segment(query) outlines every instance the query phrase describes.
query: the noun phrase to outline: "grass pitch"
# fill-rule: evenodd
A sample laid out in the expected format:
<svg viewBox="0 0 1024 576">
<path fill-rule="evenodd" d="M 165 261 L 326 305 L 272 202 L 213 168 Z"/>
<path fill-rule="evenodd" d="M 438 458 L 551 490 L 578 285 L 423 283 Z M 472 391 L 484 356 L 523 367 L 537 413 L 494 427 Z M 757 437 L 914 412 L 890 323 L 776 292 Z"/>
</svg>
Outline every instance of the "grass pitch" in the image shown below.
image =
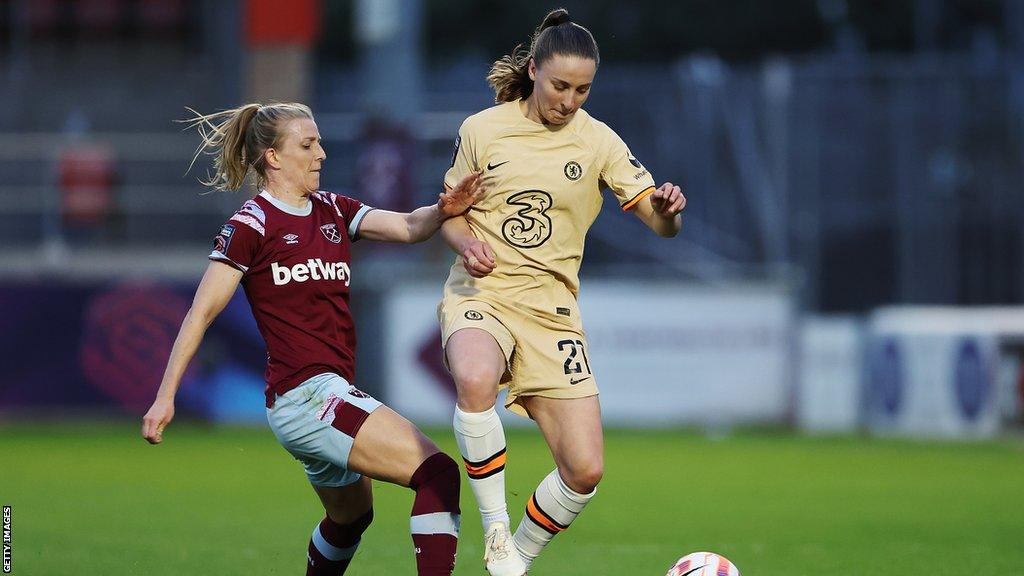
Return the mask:
<svg viewBox="0 0 1024 576">
<path fill-rule="evenodd" d="M 740 434 L 719 439 L 679 431 L 607 432 L 606 474 L 598 495 L 572 528 L 556 538 L 530 572 L 537 575 L 662 575 L 676 558 L 692 551 L 711 550 L 731 558 L 746 576 L 1024 574 L 1024 443 L 1019 440 L 962 444 L 840 438 L 809 438 L 778 434 Z M 0 426 L 0 504 L 12 506 L 13 575 L 83 574 L 196 575 L 303 574 L 307 537 L 323 514 L 299 464 L 289 457 L 266 429 L 210 428 L 175 422 L 158 448 L 144 444 L 137 425 Z M 407 527 L 412 498 L 408 490 L 377 483 L 375 495 L 376 516 L 348 573 L 359 576 L 414 574 L 414 559 Z M 537 482 L 553 467 L 537 431 L 509 431 L 508 491 L 514 522 Z M 482 575 L 482 532 L 468 486 L 463 478 L 463 529 L 456 575 Z M 427 431 L 450 454 L 457 455 L 449 430 Z"/>
</svg>

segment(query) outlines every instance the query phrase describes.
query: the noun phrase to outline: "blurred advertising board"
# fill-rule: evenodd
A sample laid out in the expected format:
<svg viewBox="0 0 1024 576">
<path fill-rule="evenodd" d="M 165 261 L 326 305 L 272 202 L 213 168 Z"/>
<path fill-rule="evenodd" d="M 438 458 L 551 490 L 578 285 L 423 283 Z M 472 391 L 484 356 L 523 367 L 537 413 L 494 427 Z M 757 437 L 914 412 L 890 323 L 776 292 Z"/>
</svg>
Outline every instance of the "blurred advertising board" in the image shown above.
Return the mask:
<svg viewBox="0 0 1024 576">
<path fill-rule="evenodd" d="M 866 423 L 871 431 L 886 434 L 931 437 L 975 438 L 989 437 L 997 433 L 1006 414 L 1001 405 L 1010 395 L 1000 393 L 1004 365 L 1018 366 L 1004 361 L 1020 351 L 1020 345 L 1024 340 L 1024 307 L 985 308 L 904 306 L 878 309 L 871 316 L 865 368 L 863 406 Z"/>
<path fill-rule="evenodd" d="M 776 288 L 750 286 L 703 288 L 654 281 L 644 284 L 590 280 L 584 286 L 581 303 L 588 340 L 588 359 L 599 383 L 605 421 L 621 426 L 710 425 L 784 422 L 789 415 L 792 395 L 793 303 L 789 294 Z M 90 416 L 139 417 L 147 410 L 158 387 L 177 331 L 196 288 L 192 282 L 87 281 L 62 283 L 25 280 L 0 284 L 0 357 L 6 368 L 0 380 L 0 418 Z M 360 344 L 361 354 L 372 352 L 360 363 L 361 384 L 417 423 L 448 425 L 454 404 L 454 387 L 441 361 L 440 337 L 435 310 L 441 293 L 439 283 L 399 283 L 379 295 L 380 309 L 372 305 L 358 314 L 364 326 L 381 321 Z M 220 422 L 264 423 L 263 379 L 266 351 L 241 289 L 208 331 L 176 397 L 177 416 Z M 511 422 L 525 424 L 523 419 L 505 415 Z"/>
<path fill-rule="evenodd" d="M 646 283 L 588 280 L 581 291 L 580 305 L 589 346 L 587 356 L 599 383 L 604 421 L 610 424 L 635 427 L 677 425 L 726 426 L 741 423 L 778 423 L 788 418 L 791 402 L 794 305 L 790 293 L 773 286 L 695 287 L 687 284 L 653 281 Z M 455 398 L 452 382 L 441 362 L 440 337 L 435 310 L 441 294 L 439 285 L 398 285 L 384 303 L 386 399 L 391 406 L 419 424 L 450 424 Z"/>
<path fill-rule="evenodd" d="M 823 433 L 854 432 L 860 424 L 861 379 L 864 362 L 865 325 L 861 318 L 850 316 L 833 316 L 807 315 L 800 321 L 798 356 L 798 387 L 796 407 L 796 421 L 799 427 L 805 431 Z"/>
<path fill-rule="evenodd" d="M 0 284 L 0 359 L 5 367 L 0 380 L 0 414 L 15 417 L 142 416 L 151 403 L 159 385 L 174 338 L 191 302 L 195 284 L 140 282 L 65 283 L 25 281 Z M 176 405 L 176 415 L 220 421 L 264 421 L 263 376 L 265 349 L 241 289 L 209 330 L 180 387 Z"/>
</svg>

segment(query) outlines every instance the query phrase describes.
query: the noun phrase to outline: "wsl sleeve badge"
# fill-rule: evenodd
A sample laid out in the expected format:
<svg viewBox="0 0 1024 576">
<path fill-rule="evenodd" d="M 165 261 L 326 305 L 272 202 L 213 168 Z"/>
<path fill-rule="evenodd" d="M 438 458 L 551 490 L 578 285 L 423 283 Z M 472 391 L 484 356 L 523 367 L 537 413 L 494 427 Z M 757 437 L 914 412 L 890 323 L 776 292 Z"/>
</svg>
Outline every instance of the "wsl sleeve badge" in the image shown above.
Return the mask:
<svg viewBox="0 0 1024 576">
<path fill-rule="evenodd" d="M 450 167 L 454 167 L 458 154 L 459 150 L 461 146 L 461 136 L 456 136 L 454 143 L 454 147 L 451 160 Z"/>
<path fill-rule="evenodd" d="M 214 253 L 215 252 L 226 255 L 233 235 L 235 230 L 235 226 L 231 224 L 224 224 L 219 233 L 215 236 L 213 246 Z"/>
<path fill-rule="evenodd" d="M 681 558 L 667 571 L 666 576 L 740 576 L 739 569 L 723 556 L 708 552 L 695 552 Z"/>
</svg>

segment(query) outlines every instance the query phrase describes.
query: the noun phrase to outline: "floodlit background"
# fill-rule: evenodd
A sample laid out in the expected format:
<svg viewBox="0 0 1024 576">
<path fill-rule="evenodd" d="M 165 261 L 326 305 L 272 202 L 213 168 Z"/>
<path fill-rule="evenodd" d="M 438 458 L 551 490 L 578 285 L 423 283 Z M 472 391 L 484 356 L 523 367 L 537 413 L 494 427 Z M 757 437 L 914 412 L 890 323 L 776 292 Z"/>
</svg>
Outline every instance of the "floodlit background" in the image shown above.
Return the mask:
<svg viewBox="0 0 1024 576">
<path fill-rule="evenodd" d="M 125 481 L 118 466 L 167 466 L 132 434 L 156 392 L 169 350 L 220 225 L 251 192 L 206 194 L 198 180 L 210 167 L 206 157 L 185 173 L 199 138 L 176 123 L 191 107 L 206 113 L 251 101 L 296 100 L 312 105 L 328 153 L 321 186 L 385 209 L 408 210 L 435 200 L 461 121 L 494 102 L 484 77 L 492 61 L 526 41 L 547 11 L 562 4 L 595 35 L 603 58 L 586 110 L 615 129 L 659 182 L 678 182 L 688 197 L 682 233 L 662 240 L 609 200 L 587 240 L 580 301 L 609 432 L 609 468 L 616 466 L 616 446 L 658 438 L 648 477 L 667 493 L 676 519 L 688 508 L 686 461 L 697 452 L 765 463 L 804 449 L 809 456 L 778 468 L 780 487 L 816 465 L 813 454 L 880 449 L 886 456 L 821 476 L 852 479 L 856 469 L 876 476 L 822 493 L 821 502 L 846 500 L 857 487 L 876 487 L 882 495 L 859 494 L 873 506 L 914 493 L 936 496 L 914 508 L 931 509 L 966 485 L 927 483 L 962 465 L 972 480 L 997 475 L 1007 495 L 985 501 L 999 517 L 971 548 L 955 545 L 984 514 L 920 519 L 949 529 L 943 536 L 881 550 L 882 559 L 914 557 L 940 554 L 982 559 L 993 569 L 1024 572 L 1024 556 L 999 538 L 1024 532 L 1024 504 L 1010 486 L 1024 481 L 1019 437 L 1024 409 L 1024 2 L 1009 0 L 536 1 L 414 0 L 0 0 L 0 458 L 0 493 L 21 502 L 23 573 L 60 573 L 43 550 L 61 544 L 78 520 L 48 527 L 34 504 L 48 501 L 28 488 L 68 473 L 39 460 L 93 437 L 96 454 L 124 454 L 106 465 L 78 462 L 100 487 Z M 357 384 L 427 428 L 449 451 L 453 389 L 441 362 L 435 308 L 453 254 L 437 239 L 413 247 L 356 244 L 353 266 L 353 300 L 360 339 Z M 317 513 L 295 466 L 262 430 L 264 348 L 241 291 L 211 328 L 178 396 L 179 451 L 224 432 L 227 445 L 250 433 L 284 471 L 282 483 L 308 506 L 289 535 L 298 561 Z M 756 526 L 780 510 L 759 509 L 752 506 L 721 511 L 721 539 L 703 538 L 699 525 L 665 539 L 673 524 L 651 504 L 651 534 L 614 553 L 654 575 L 686 552 L 714 546 L 752 574 L 841 574 L 860 560 L 846 540 L 774 542 L 759 531 L 729 532 L 730 525 Z M 880 540 L 859 542 L 868 558 L 887 540 L 856 512 L 835 533 L 874 533 Z M 212 550 L 158 561 L 171 574 L 206 566 Z M 889 470 L 891 443 L 934 468 Z M 729 501 L 759 485 L 754 474 L 728 494 L 709 484 L 707 502 Z M 465 574 L 476 573 L 477 537 L 464 537 Z M 289 555 L 247 557 L 254 567 L 296 564 Z M 565 555 L 550 573 L 573 574 L 587 562 Z M 153 549 L 141 548 L 132 569 L 152 574 Z M 512 510 L 537 479 L 523 476 Z M 624 501 L 601 503 L 610 523 Z M 159 493 L 119 507 L 153 507 Z M 803 434 L 840 435 L 839 447 Z M 981 452 L 997 467 L 969 464 Z M 1004 494 L 979 480 L 978 494 Z M 89 551 L 118 555 L 100 540 Z M 809 572 L 785 567 L 794 554 Z M 84 568 L 88 572 L 118 571 L 114 564 Z M 398 554 L 394 570 L 410 570 Z"/>
</svg>

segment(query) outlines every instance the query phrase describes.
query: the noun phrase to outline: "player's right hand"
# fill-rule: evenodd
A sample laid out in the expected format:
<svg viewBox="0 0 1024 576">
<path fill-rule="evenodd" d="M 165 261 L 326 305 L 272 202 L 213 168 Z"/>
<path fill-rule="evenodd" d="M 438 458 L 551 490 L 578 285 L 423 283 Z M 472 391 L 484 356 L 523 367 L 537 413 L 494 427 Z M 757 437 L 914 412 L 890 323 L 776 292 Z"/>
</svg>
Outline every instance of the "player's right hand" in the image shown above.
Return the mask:
<svg viewBox="0 0 1024 576">
<path fill-rule="evenodd" d="M 477 278 L 481 278 L 491 273 L 496 266 L 496 259 L 492 248 L 487 243 L 477 239 L 473 239 L 466 244 L 461 252 L 464 268 L 471 277 Z"/>
<path fill-rule="evenodd" d="M 143 419 L 142 436 L 151 444 L 159 444 L 162 440 L 162 433 L 164 429 L 171 421 L 174 415 L 174 407 L 173 400 L 167 400 L 159 398 L 155 401 Z"/>
</svg>

